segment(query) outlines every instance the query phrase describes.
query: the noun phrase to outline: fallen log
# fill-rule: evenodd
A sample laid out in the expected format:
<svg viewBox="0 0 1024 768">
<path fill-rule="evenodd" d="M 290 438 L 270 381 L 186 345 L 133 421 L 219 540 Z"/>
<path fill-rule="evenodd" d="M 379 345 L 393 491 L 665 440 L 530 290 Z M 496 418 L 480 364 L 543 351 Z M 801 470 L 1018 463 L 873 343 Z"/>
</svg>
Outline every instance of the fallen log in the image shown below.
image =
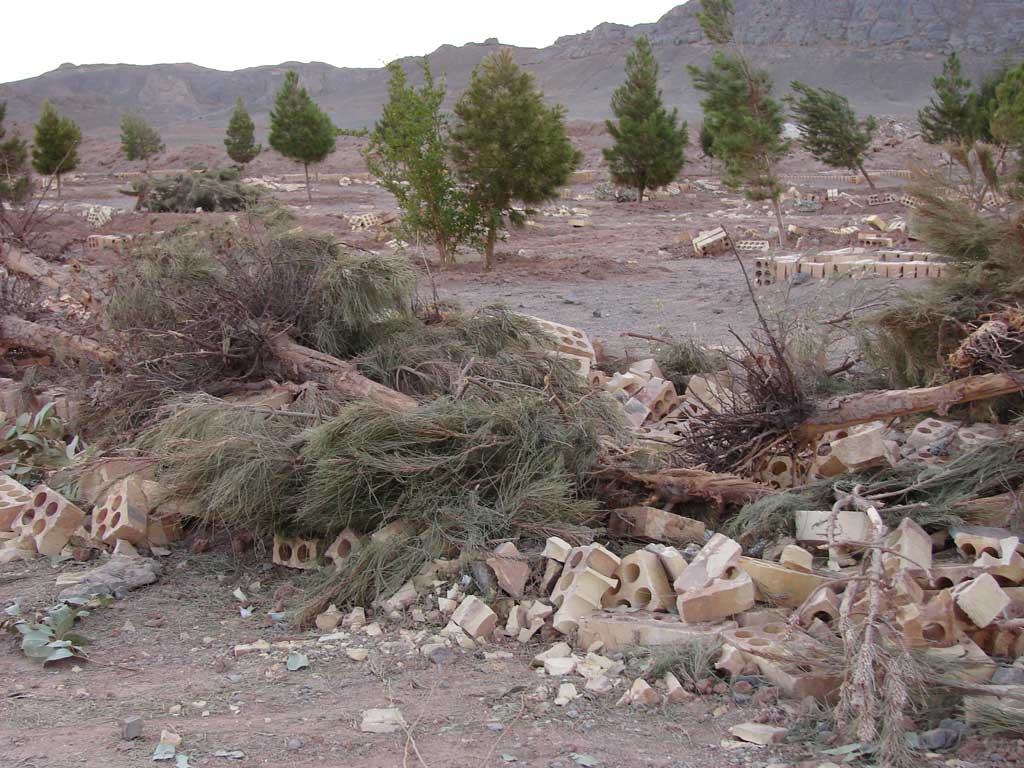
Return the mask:
<svg viewBox="0 0 1024 768">
<path fill-rule="evenodd" d="M 710 472 L 698 469 L 684 468 L 674 468 L 652 473 L 635 472 L 619 467 L 610 467 L 597 473 L 602 478 L 618 484 L 638 485 L 662 502 L 671 506 L 696 501 L 709 502 L 720 510 L 728 506 L 741 506 L 774 492 L 769 486 L 731 474 Z"/>
<path fill-rule="evenodd" d="M 71 333 L 55 327 L 46 326 L 11 315 L 0 316 L 0 342 L 11 347 L 22 347 L 37 352 L 53 355 L 58 359 L 65 358 L 96 363 L 106 367 L 116 366 L 118 359 L 117 353 L 89 337 Z"/>
<path fill-rule="evenodd" d="M 875 390 L 838 397 L 819 404 L 814 414 L 803 422 L 795 431 L 799 438 L 807 440 L 823 433 L 859 424 L 924 412 L 934 412 L 943 416 L 952 406 L 1024 391 L 1024 371 L 1018 370 L 1007 373 L 994 373 L 958 379 L 939 386 L 898 390 Z"/>
<path fill-rule="evenodd" d="M 314 381 L 331 390 L 351 397 L 370 401 L 389 409 L 406 410 L 417 407 L 417 401 L 411 397 L 371 380 L 359 373 L 355 365 L 297 343 L 284 333 L 279 333 L 268 338 L 268 346 L 288 378 L 302 382 Z"/>
<path fill-rule="evenodd" d="M 37 282 L 42 286 L 59 294 L 66 294 L 84 306 L 91 307 L 99 303 L 99 299 L 92 290 L 80 284 L 76 272 L 67 266 L 53 264 L 27 252 L 11 247 L 4 252 L 3 263 L 9 272 L 22 276 Z"/>
</svg>

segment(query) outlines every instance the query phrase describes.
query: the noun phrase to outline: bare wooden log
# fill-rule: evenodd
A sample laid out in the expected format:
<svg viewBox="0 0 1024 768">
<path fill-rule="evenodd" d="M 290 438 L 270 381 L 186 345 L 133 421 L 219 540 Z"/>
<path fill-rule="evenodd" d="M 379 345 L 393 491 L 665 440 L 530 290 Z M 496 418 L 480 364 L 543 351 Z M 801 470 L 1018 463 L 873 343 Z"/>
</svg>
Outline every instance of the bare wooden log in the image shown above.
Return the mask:
<svg viewBox="0 0 1024 768">
<path fill-rule="evenodd" d="M 406 410 L 418 407 L 415 399 L 371 380 L 359 373 L 355 365 L 297 343 L 284 333 L 272 336 L 268 341 L 271 351 L 289 377 L 301 381 L 314 381 L 334 391 L 359 399 L 364 399 L 395 410 Z"/>
<path fill-rule="evenodd" d="M 3 263 L 10 272 L 26 277 L 59 294 L 65 294 L 85 306 L 92 306 L 100 301 L 91 289 L 81 284 L 76 272 L 67 266 L 52 264 L 26 251 L 11 247 L 4 252 Z"/>
<path fill-rule="evenodd" d="M 71 333 L 55 327 L 46 326 L 11 315 L 0 316 L 0 342 L 10 346 L 23 347 L 34 351 L 72 359 L 96 363 L 106 366 L 115 366 L 118 361 L 118 356 L 115 352 L 89 337 Z"/>
<path fill-rule="evenodd" d="M 710 472 L 698 469 L 684 468 L 675 468 L 652 473 L 635 473 L 623 468 L 610 468 L 598 473 L 602 477 L 622 483 L 639 485 L 668 505 L 682 504 L 693 501 L 711 502 L 720 509 L 730 506 L 741 506 L 774 492 L 770 487 L 732 474 Z"/>
<path fill-rule="evenodd" d="M 994 496 L 967 500 L 953 505 L 953 509 L 957 514 L 978 524 L 1000 528 L 1013 527 L 1014 521 L 1021 516 L 1024 505 L 1024 491 L 1019 490 L 1008 492 Z"/>
<path fill-rule="evenodd" d="M 923 412 L 934 412 L 943 416 L 951 406 L 1024 391 L 1024 371 L 1017 370 L 1009 373 L 993 373 L 956 380 L 940 386 L 899 390 L 877 390 L 853 394 L 832 399 L 820 404 L 815 413 L 801 424 L 797 431 L 800 438 L 809 439 L 823 433 L 858 424 Z"/>
</svg>

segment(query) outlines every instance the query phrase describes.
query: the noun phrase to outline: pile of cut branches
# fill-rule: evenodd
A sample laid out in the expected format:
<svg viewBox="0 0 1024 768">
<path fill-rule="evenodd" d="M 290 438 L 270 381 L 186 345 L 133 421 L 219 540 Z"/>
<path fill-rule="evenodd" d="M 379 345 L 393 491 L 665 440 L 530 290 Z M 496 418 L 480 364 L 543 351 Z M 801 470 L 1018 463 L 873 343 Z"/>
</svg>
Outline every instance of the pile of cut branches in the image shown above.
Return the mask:
<svg viewBox="0 0 1024 768">
<path fill-rule="evenodd" d="M 155 179 L 150 178 L 133 184 L 130 193 L 139 197 L 139 205 L 144 209 L 154 213 L 192 213 L 200 210 L 206 212 L 234 212 L 243 210 L 259 201 L 261 193 L 257 187 L 242 183 L 239 170 L 235 168 L 223 168 L 210 171 L 183 173 Z"/>
</svg>

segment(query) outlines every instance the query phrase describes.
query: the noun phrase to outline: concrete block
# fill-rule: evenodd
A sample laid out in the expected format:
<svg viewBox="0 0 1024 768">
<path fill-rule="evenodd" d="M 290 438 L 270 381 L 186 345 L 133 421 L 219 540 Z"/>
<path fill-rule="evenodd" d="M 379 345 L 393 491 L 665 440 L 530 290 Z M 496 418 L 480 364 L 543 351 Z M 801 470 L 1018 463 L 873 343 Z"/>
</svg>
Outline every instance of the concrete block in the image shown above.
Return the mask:
<svg viewBox="0 0 1024 768">
<path fill-rule="evenodd" d="M 927 418 L 917 424 L 907 436 L 905 445 L 908 449 L 915 452 L 923 450 L 938 442 L 952 440 L 955 433 L 959 428 L 959 423 L 941 420 L 933 418 Z"/>
<path fill-rule="evenodd" d="M 652 611 L 669 611 L 676 597 L 660 559 L 657 554 L 643 550 L 638 550 L 623 558 L 616 572 L 619 582 L 618 589 L 603 596 L 602 605 L 606 607 L 630 606 L 634 608 Z"/>
<path fill-rule="evenodd" d="M 49 556 L 58 555 L 85 519 L 85 513 L 60 494 L 44 485 L 40 485 L 32 490 L 31 504 L 24 509 L 20 517 L 15 523 L 15 530 L 23 540 L 31 540 L 37 552 Z"/>
<path fill-rule="evenodd" d="M 830 578 L 817 573 L 804 573 L 787 568 L 778 564 L 754 558 L 742 557 L 739 561 L 739 567 L 751 577 L 756 588 L 755 599 L 770 602 L 776 605 L 793 608 L 798 607 L 820 586 Z"/>
<path fill-rule="evenodd" d="M 273 542 L 272 557 L 272 562 L 280 566 L 303 570 L 314 569 L 317 565 L 319 545 L 318 541 L 293 538 L 290 539 L 275 535 Z"/>
<path fill-rule="evenodd" d="M 31 504 L 32 494 L 30 490 L 15 480 L 4 474 L 0 474 L 0 531 L 12 531 L 14 526 L 26 508 Z"/>
<path fill-rule="evenodd" d="M 497 622 L 497 615 L 485 603 L 475 596 L 469 595 L 464 598 L 452 616 L 452 620 L 470 636 L 475 639 L 489 636 L 496 626 Z"/>
<path fill-rule="evenodd" d="M 759 674 L 756 665 L 741 651 L 730 645 L 724 645 L 719 659 L 715 664 L 715 669 L 726 672 L 728 676 L 734 678 L 744 674 Z"/>
<path fill-rule="evenodd" d="M 800 625 L 806 627 L 810 626 L 813 621 L 819 620 L 825 623 L 833 623 L 840 615 L 840 595 L 830 589 L 826 588 L 817 591 L 803 606 L 798 617 Z"/>
<path fill-rule="evenodd" d="M 957 549 L 962 556 L 969 560 L 974 560 L 986 554 L 994 558 L 1001 558 L 1004 553 L 1004 541 L 1008 539 L 1016 539 L 1013 543 L 1006 541 L 1010 548 L 1015 550 L 1019 544 L 1019 538 L 1011 535 L 1008 531 L 1004 529 L 975 526 L 963 526 L 951 531 L 952 537 Z"/>
<path fill-rule="evenodd" d="M 951 589 L 944 589 L 931 597 L 921 610 L 919 618 L 920 628 L 920 635 L 925 643 L 932 646 L 943 647 L 955 644 L 960 633 L 955 610 L 955 604 Z"/>
<path fill-rule="evenodd" d="M 552 559 L 545 560 L 545 569 L 538 588 L 541 595 L 549 595 L 556 586 L 564 567 L 562 563 Z"/>
<path fill-rule="evenodd" d="M 715 534 L 704 546 L 687 568 L 673 583 L 674 590 L 680 594 L 707 586 L 717 579 L 730 579 L 737 575 L 742 548 L 739 544 L 723 534 Z"/>
<path fill-rule="evenodd" d="M 139 543 L 146 539 L 150 506 L 140 482 L 133 478 L 125 478 L 114 485 L 112 491 L 100 506 L 94 509 L 92 516 L 91 535 L 104 543 L 111 543 L 119 539 L 135 543 Z"/>
<path fill-rule="evenodd" d="M 849 470 L 857 472 L 869 469 L 894 465 L 899 459 L 885 440 L 886 429 L 883 425 L 867 430 L 854 433 L 831 443 L 832 457 Z"/>
<path fill-rule="evenodd" d="M 121 458 L 109 457 L 92 462 L 78 476 L 78 498 L 84 503 L 96 505 L 104 500 L 118 481 L 131 477 L 141 481 L 154 481 L 156 463 L 151 459 Z"/>
<path fill-rule="evenodd" d="M 145 538 L 149 545 L 165 547 L 180 539 L 182 535 L 181 515 L 173 512 L 162 512 L 158 510 L 147 517 L 146 533 Z"/>
<path fill-rule="evenodd" d="M 651 379 L 655 378 L 664 379 L 663 373 L 654 358 L 648 358 L 632 363 L 629 368 L 629 373 Z"/>
<path fill-rule="evenodd" d="M 757 474 L 757 479 L 775 489 L 783 489 L 790 488 L 796 483 L 796 474 L 792 458 L 784 455 L 768 456 L 763 466 Z"/>
<path fill-rule="evenodd" d="M 1008 537 L 1000 541 L 1002 553 L 999 557 L 995 557 L 984 551 L 975 562 L 974 566 L 993 576 L 1001 586 L 1015 585 L 1024 583 L 1024 558 L 1018 550 L 1019 545 L 1017 537 Z"/>
<path fill-rule="evenodd" d="M 659 420 L 668 414 L 675 406 L 679 400 L 673 383 L 660 378 L 651 378 L 640 391 L 635 394 L 634 398 L 644 405 L 649 410 L 651 417 L 655 420 Z"/>
<path fill-rule="evenodd" d="M 780 564 L 789 569 L 809 573 L 813 571 L 813 555 L 806 550 L 796 545 L 787 545 L 783 550 L 780 557 Z"/>
<path fill-rule="evenodd" d="M 691 241 L 694 251 L 695 257 L 705 257 L 725 252 L 731 248 L 731 242 L 729 237 L 724 228 L 719 226 L 711 230 L 706 231 L 702 231 L 695 237 Z"/>
<path fill-rule="evenodd" d="M 704 542 L 705 526 L 703 522 L 647 506 L 633 506 L 612 511 L 609 523 L 609 532 L 614 535 L 683 545 L 693 542 Z"/>
<path fill-rule="evenodd" d="M 341 531 L 325 551 L 325 556 L 333 565 L 335 572 L 341 571 L 347 560 L 365 543 L 366 537 L 347 527 Z"/>
<path fill-rule="evenodd" d="M 951 594 L 955 604 L 970 620 L 977 627 L 982 629 L 986 627 L 999 617 L 1010 603 L 1010 599 L 990 574 L 986 573 L 970 581 L 958 585 L 952 589 Z"/>
<path fill-rule="evenodd" d="M 755 593 L 753 581 L 746 573 L 741 572 L 731 578 L 715 580 L 705 586 L 687 590 L 679 595 L 676 602 L 678 612 L 681 620 L 689 624 L 701 624 L 723 620 L 754 607 Z"/>
<path fill-rule="evenodd" d="M 823 703 L 831 701 L 842 682 L 842 676 L 831 669 L 832 663 L 827 654 L 819 648 L 817 642 L 801 630 L 780 623 L 765 625 L 761 627 L 727 630 L 722 633 L 722 642 L 741 651 L 755 664 L 762 675 L 792 698 L 801 699 L 811 696 Z"/>
</svg>

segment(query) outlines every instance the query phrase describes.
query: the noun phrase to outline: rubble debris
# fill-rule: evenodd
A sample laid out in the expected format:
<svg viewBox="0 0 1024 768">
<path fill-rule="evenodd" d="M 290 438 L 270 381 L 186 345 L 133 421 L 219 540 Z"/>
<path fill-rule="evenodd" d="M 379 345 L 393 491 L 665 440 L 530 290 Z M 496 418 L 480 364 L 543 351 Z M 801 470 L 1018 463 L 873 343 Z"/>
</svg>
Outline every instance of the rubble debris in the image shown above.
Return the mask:
<svg viewBox="0 0 1024 768">
<path fill-rule="evenodd" d="M 61 600 L 107 596 L 121 598 L 128 592 L 156 582 L 163 571 L 161 565 L 156 559 L 115 554 L 105 563 L 87 572 L 74 575 L 72 579 L 58 578 L 58 586 L 63 585 L 62 580 L 67 586 L 58 594 Z"/>
<path fill-rule="evenodd" d="M 360 731 L 365 733 L 384 734 L 392 733 L 406 729 L 408 726 L 400 710 L 396 707 L 370 709 L 363 711 L 360 726 Z"/>
</svg>

